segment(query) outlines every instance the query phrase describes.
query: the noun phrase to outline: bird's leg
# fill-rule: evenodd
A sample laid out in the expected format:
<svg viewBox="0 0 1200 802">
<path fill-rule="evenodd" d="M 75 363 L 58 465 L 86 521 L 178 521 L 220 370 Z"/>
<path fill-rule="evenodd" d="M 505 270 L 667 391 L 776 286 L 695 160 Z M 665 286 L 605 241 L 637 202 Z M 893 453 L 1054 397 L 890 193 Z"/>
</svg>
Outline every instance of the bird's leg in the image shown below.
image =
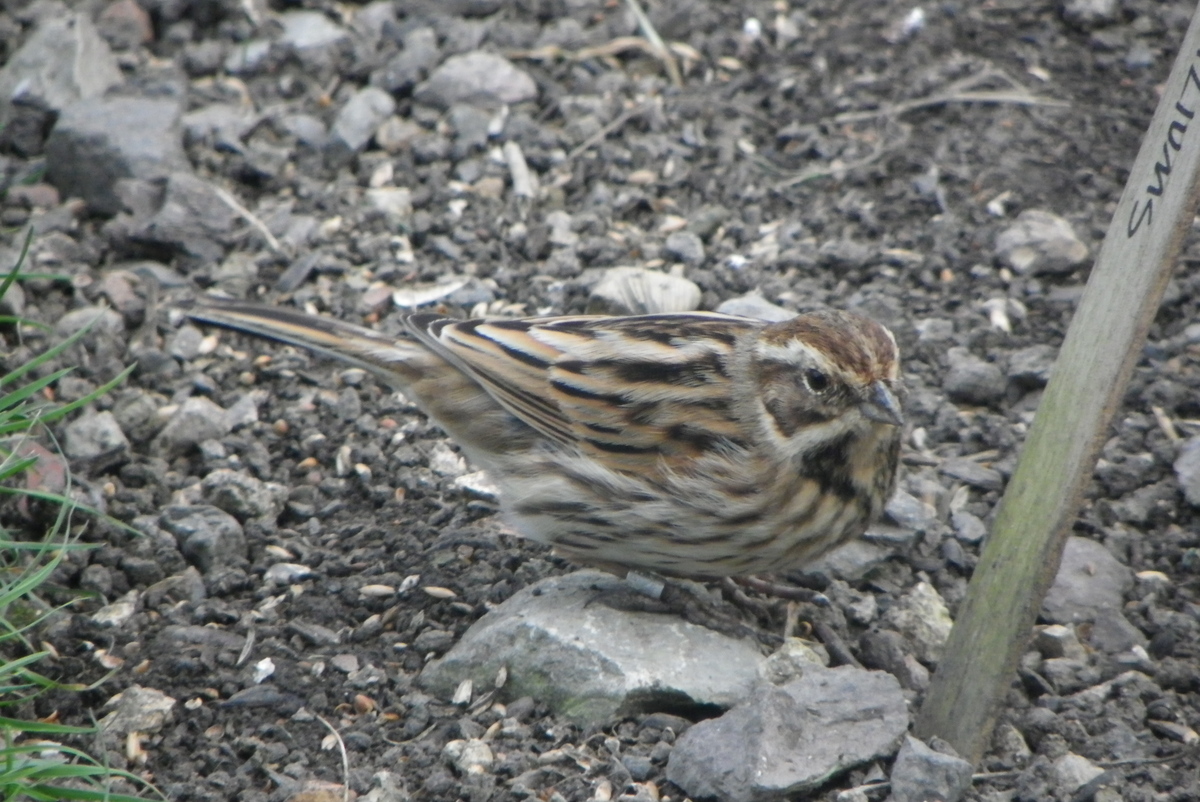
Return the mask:
<svg viewBox="0 0 1200 802">
<path fill-rule="evenodd" d="M 750 638 L 776 646 L 780 639 L 747 624 L 720 608 L 721 603 L 690 583 L 666 578 L 647 572 L 627 571 L 623 585 L 613 586 L 601 593 L 596 600 L 608 607 L 628 612 L 643 612 L 675 614 L 686 621 L 735 638 Z"/>
</svg>

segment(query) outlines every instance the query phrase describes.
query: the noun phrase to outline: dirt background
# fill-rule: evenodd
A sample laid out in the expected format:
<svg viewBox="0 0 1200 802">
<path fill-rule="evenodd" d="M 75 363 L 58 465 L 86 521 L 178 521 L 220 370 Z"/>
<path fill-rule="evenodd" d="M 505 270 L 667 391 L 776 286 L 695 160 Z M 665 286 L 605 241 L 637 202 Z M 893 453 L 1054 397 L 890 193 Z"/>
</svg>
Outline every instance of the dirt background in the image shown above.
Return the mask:
<svg viewBox="0 0 1200 802">
<path fill-rule="evenodd" d="M 1096 5 L 1014 1 L 922 5 L 870 2 L 658 2 L 647 7 L 656 29 L 675 49 L 683 85 L 674 87 L 661 61 L 638 49 L 604 47 L 639 32 L 625 5 L 601 0 L 395 2 L 391 21 L 374 40 L 358 36 L 318 57 L 275 47 L 263 67 L 227 77 L 222 59 L 255 36 L 278 36 L 273 14 L 315 8 L 349 31 L 365 7 L 321 1 L 263 6 L 226 0 L 142 0 L 153 37 L 121 46 L 120 65 L 131 86 L 152 87 L 166 76 L 185 89 L 189 112 L 232 97 L 263 116 L 234 149 L 201 137 L 185 151 L 192 170 L 281 231 L 299 215 L 318 223 L 295 253 L 273 251 L 243 222 L 210 253 L 140 239 L 110 217 L 56 199 L 44 209 L 11 188 L 36 183 L 46 163 L 35 142 L 7 143 L 0 171 L 9 190 L 2 213 L 10 245 L 34 223 L 33 266 L 68 279 L 25 282 L 24 315 L 53 324 L 70 311 L 108 301 L 120 311 L 119 325 L 88 337 L 62 398 L 112 377 L 121 364 L 141 360 L 127 385 L 89 411 L 149 409 L 117 458 L 74 464 L 80 493 L 118 519 L 161 532 L 164 507 L 201 497 L 200 481 L 221 467 L 286 487 L 271 514 L 242 516 L 248 555 L 193 572 L 171 536 L 135 538 L 108 525 L 82 528 L 98 549 L 72 558 L 56 573 L 47 601 L 75 600 L 41 635 L 58 653 L 42 670 L 77 682 L 99 680 L 114 657 L 121 667 L 95 691 L 44 694 L 25 712 L 85 724 L 115 692 L 134 684 L 163 691 L 182 705 L 131 763 L 118 743 L 102 745 L 110 763 L 146 773 L 172 801 L 290 799 L 306 781 L 343 782 L 343 763 L 316 714 L 337 725 L 348 749 L 349 787 L 387 800 L 684 798 L 662 773 L 682 718 L 626 717 L 589 732 L 550 715 L 537 700 L 512 700 L 505 710 L 466 711 L 420 692 L 412 682 L 430 653 L 441 654 L 489 607 L 540 578 L 572 569 L 543 549 L 506 534 L 491 502 L 464 492 L 431 466 L 448 448 L 438 428 L 370 379 L 305 354 L 226 336 L 211 354 L 173 354 L 174 301 L 204 288 L 304 305 L 350 320 L 396 324 L 387 289 L 453 274 L 477 278 L 465 294 L 442 300 L 448 312 L 572 313 L 584 310 L 597 268 L 625 265 L 673 266 L 702 289 L 702 309 L 754 290 L 790 310 L 825 304 L 862 310 L 894 329 L 910 390 L 905 489 L 937 508 L 945 526 L 851 584 L 882 605 L 926 577 L 954 610 L 964 591 L 979 545 L 955 536 L 950 506 L 989 522 L 1000 492 L 941 472 L 945 462 L 965 456 L 1008 477 L 1042 383 L 1012 369 L 1014 353 L 1060 343 L 1090 266 L 1021 275 L 999 261 L 995 240 L 1026 209 L 1059 214 L 1095 255 L 1194 6 L 1136 0 Z M 1096 788 L 1064 792 L 1047 766 L 1067 749 L 1108 769 L 1109 800 L 1200 800 L 1197 754 L 1150 720 L 1200 729 L 1197 518 L 1171 468 L 1181 449 L 1155 417 L 1155 407 L 1183 439 L 1200 432 L 1200 333 L 1188 329 L 1200 304 L 1200 242 L 1190 237 L 1075 528 L 1135 571 L 1166 575 L 1126 589 L 1124 613 L 1149 643 L 1144 681 L 1087 711 L 1070 706 L 1029 661 L 1003 712 L 1006 737 L 987 756 L 969 800 L 1099 799 Z M 506 55 L 536 82 L 536 99 L 513 104 L 498 131 L 479 135 L 500 104 L 446 110 L 417 99 L 427 68 L 390 88 L 399 117 L 418 126 L 386 151 L 375 142 L 341 160 L 277 122 L 286 111 L 329 122 L 419 27 L 436 31 L 437 59 L 478 49 Z M 228 409 L 252 391 L 258 417 L 197 447 L 172 449 L 156 438 L 174 404 L 201 395 Z M 510 718 L 489 775 L 466 782 L 442 758 L 442 746 Z M 1000 368 L 1000 387 L 949 395 L 950 347 Z M 382 165 L 411 195 L 412 211 L 401 227 L 363 200 Z M 507 192 L 508 170 L 490 151 L 517 141 L 542 187 L 533 201 Z M 8 1 L 0 18 L 0 52 L 10 56 L 48 6 Z M 1092 649 L 1071 692 L 1115 677 L 1127 667 Z M 91 613 L 137 590 L 134 613 L 117 628 L 96 623 Z M 159 264 L 166 288 L 106 279 L 148 259 Z M 47 345 L 6 329 L 8 369 Z M 1027 90 L 1039 102 L 965 102 L 964 91 Z M 813 799 L 825 800 L 888 769 L 885 763 L 837 779 Z M 683 224 L 703 242 L 699 255 L 667 246 L 668 235 Z M 829 615 L 853 651 L 868 629 Z M 266 571 L 282 561 L 309 569 L 277 584 Z M 254 664 L 269 656 L 276 667 L 270 683 L 254 685 Z M 374 597 L 363 586 L 399 586 L 416 574 L 418 587 Z M 572 237 L 557 236 L 547 214 L 568 212 Z M 8 506 L 5 520 L 33 531 L 26 509 Z M 277 282 L 301 260 L 300 283 L 281 293 Z M 566 749 L 575 759 L 538 762 L 551 749 Z M 394 772 L 391 796 L 381 791 L 378 771 Z M 615 737 L 640 774 L 605 745 Z M 423 586 L 450 588 L 454 598 L 431 597 Z M 1004 309 L 1012 331 L 997 327 L 993 310 Z"/>
</svg>

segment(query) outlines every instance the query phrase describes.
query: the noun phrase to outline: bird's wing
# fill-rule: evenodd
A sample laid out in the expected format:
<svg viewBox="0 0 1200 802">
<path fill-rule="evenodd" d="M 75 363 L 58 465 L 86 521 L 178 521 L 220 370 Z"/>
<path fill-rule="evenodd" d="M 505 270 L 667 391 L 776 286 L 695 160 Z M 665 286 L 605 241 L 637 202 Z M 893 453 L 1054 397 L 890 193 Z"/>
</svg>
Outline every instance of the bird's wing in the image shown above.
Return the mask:
<svg viewBox="0 0 1200 802">
<path fill-rule="evenodd" d="M 757 321 L 711 313 L 679 313 L 617 318 L 585 316 L 516 320 L 456 321 L 422 313 L 407 318 L 408 330 L 422 343 L 479 382 L 507 410 L 555 442 L 578 449 L 616 470 L 645 470 L 652 464 L 672 465 L 710 449 L 719 441 L 736 444 L 744 434 L 732 411 L 730 364 L 738 338 L 762 326 Z"/>
</svg>

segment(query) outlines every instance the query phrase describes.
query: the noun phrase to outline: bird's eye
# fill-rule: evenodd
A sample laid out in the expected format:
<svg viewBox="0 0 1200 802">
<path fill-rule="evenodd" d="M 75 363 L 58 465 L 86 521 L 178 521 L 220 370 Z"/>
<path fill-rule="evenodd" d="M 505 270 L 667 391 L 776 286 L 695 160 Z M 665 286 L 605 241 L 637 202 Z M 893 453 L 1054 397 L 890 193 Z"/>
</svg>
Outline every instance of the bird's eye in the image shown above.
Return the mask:
<svg viewBox="0 0 1200 802">
<path fill-rule="evenodd" d="M 819 370 L 814 368 L 809 368 L 805 373 L 805 380 L 810 390 L 815 393 L 820 393 L 827 389 L 829 385 L 829 379 L 826 374 Z"/>
</svg>

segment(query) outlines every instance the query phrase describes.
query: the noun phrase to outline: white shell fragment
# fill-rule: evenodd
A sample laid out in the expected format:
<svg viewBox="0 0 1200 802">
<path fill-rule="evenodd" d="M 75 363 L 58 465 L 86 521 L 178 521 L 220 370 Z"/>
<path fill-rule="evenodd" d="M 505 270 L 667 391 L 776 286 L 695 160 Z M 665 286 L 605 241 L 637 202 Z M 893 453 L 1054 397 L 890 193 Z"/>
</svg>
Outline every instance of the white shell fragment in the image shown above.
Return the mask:
<svg viewBox="0 0 1200 802">
<path fill-rule="evenodd" d="M 587 307 L 588 314 L 611 314 L 615 315 L 694 311 L 700 306 L 701 290 L 694 282 L 681 277 L 641 268 L 629 267 L 615 267 L 606 270 L 604 275 L 593 289 Z"/>
<path fill-rule="evenodd" d="M 413 308 L 438 301 L 450 295 L 467 284 L 467 278 L 452 277 L 446 280 L 430 284 L 416 284 L 395 290 L 393 294 L 393 301 L 398 307 L 407 308 Z"/>
</svg>

